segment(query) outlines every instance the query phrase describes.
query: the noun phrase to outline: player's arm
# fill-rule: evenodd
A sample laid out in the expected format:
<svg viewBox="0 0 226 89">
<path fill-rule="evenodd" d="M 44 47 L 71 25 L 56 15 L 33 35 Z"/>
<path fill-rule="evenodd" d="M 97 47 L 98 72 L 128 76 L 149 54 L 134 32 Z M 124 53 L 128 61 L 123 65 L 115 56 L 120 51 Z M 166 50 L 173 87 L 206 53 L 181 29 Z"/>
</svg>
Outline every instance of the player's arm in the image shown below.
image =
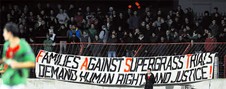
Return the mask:
<svg viewBox="0 0 226 89">
<path fill-rule="evenodd" d="M 10 63 L 10 65 L 11 67 L 16 69 L 25 68 L 31 68 L 35 67 L 35 63 L 33 62 L 27 61 L 29 62 L 18 62 L 14 60 Z"/>
<path fill-rule="evenodd" d="M 3 64 L 4 63 L 2 59 L 0 60 L 0 64 Z"/>
<path fill-rule="evenodd" d="M 1 58 L 3 59 L 0 59 L 0 64 L 3 64 L 5 60 L 5 58 Z"/>
<path fill-rule="evenodd" d="M 5 72 L 7 68 L 7 67 L 8 66 L 4 65 L 3 69 L 0 70 L 0 74 Z"/>
</svg>

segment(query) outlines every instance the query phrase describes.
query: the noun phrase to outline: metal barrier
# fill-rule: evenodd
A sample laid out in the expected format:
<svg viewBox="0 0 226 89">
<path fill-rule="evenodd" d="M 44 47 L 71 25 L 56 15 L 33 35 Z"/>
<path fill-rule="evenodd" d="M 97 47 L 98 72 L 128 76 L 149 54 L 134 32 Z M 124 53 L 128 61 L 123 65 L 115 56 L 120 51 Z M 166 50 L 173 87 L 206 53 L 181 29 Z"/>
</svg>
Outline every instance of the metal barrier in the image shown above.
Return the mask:
<svg viewBox="0 0 226 89">
<path fill-rule="evenodd" d="M 224 62 L 224 57 L 226 53 L 226 42 L 222 42 L 206 43 L 207 42 L 197 43 L 66 43 L 62 42 L 54 45 L 50 44 L 51 45 L 38 44 L 30 44 L 37 55 L 38 51 L 42 49 L 59 53 L 70 54 L 88 56 L 98 56 L 105 57 L 109 56 L 113 57 L 115 56 L 120 57 L 124 56 L 137 57 L 159 56 L 176 55 L 189 54 L 193 53 L 206 52 L 216 52 L 218 53 L 219 63 L 219 77 L 224 77 L 224 74 L 226 77 L 226 73 L 224 73 L 224 66 L 226 66 Z M 2 50 L 2 45 L 0 45 L 0 50 L 1 50 Z M 0 52 L 0 56 L 2 54 L 1 51 Z"/>
</svg>

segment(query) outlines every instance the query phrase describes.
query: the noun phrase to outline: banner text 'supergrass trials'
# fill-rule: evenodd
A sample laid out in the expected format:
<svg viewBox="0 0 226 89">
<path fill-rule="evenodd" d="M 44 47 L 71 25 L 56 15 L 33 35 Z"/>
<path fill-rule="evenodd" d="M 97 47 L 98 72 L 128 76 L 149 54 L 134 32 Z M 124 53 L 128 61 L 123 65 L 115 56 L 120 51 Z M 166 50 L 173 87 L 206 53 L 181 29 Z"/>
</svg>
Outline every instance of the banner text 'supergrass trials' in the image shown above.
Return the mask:
<svg viewBox="0 0 226 89">
<path fill-rule="evenodd" d="M 143 57 L 119 57 L 115 58 L 105 57 L 99 57 L 70 55 L 62 54 L 41 50 L 37 56 L 36 61 L 36 76 L 39 78 L 46 78 L 66 81 L 75 82 L 98 84 L 111 85 L 121 85 L 136 86 L 140 86 L 145 83 L 145 74 L 148 68 L 151 68 L 156 80 L 157 84 L 167 84 L 186 83 L 199 81 L 207 79 L 213 79 L 213 68 L 215 56 L 215 53 L 206 53 L 192 54 L 173 56 L 165 56 Z"/>
</svg>

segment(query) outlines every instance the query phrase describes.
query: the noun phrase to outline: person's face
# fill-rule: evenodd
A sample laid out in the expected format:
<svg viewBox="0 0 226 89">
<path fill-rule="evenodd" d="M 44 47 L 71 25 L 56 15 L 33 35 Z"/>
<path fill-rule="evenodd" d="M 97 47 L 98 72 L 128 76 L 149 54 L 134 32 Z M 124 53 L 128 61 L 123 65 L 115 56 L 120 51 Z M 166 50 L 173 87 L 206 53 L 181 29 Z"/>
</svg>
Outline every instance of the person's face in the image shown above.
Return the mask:
<svg viewBox="0 0 226 89">
<path fill-rule="evenodd" d="M 94 28 L 94 24 L 91 24 L 91 28 Z"/>
<path fill-rule="evenodd" d="M 50 14 L 53 15 L 54 13 L 53 9 L 52 11 L 51 9 Z"/>
<path fill-rule="evenodd" d="M 121 12 L 119 15 L 122 19 L 123 15 Z"/>
<path fill-rule="evenodd" d="M 149 75 L 151 72 L 151 70 L 148 69 L 147 72 Z"/>
<path fill-rule="evenodd" d="M 60 9 L 60 13 L 63 13 L 63 11 L 64 10 Z"/>
<path fill-rule="evenodd" d="M 119 25 L 118 30 L 119 31 L 123 30 L 122 29 Z"/>
<path fill-rule="evenodd" d="M 152 37 L 155 37 L 156 36 L 155 33 L 152 33 Z"/>
<path fill-rule="evenodd" d="M 98 40 L 98 36 L 96 35 L 95 34 L 95 39 Z"/>
<path fill-rule="evenodd" d="M 5 41 L 8 41 L 11 36 L 11 32 L 9 32 L 4 28 L 3 32 L 3 36 Z"/>
</svg>

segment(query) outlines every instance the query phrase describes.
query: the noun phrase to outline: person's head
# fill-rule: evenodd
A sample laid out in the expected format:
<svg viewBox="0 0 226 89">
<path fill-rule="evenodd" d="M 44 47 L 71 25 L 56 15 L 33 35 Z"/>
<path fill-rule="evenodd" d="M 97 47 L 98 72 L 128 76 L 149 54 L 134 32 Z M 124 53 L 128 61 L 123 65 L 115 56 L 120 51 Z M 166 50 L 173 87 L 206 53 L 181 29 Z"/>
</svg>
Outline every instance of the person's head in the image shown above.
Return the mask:
<svg viewBox="0 0 226 89">
<path fill-rule="evenodd" d="M 151 16 L 151 12 L 149 11 L 145 14 L 147 14 L 147 16 Z"/>
<path fill-rule="evenodd" d="M 74 18 L 72 17 L 70 17 L 70 21 L 73 22 L 74 22 Z"/>
<path fill-rule="evenodd" d="M 142 27 L 144 27 L 146 23 L 144 22 L 146 21 L 142 21 L 141 24 Z"/>
<path fill-rule="evenodd" d="M 212 24 L 216 24 L 216 20 L 212 20 Z"/>
<path fill-rule="evenodd" d="M 3 31 L 3 36 L 6 41 L 7 41 L 12 38 L 15 37 L 19 37 L 19 29 L 17 25 L 17 24 L 10 22 L 6 24 Z"/>
<path fill-rule="evenodd" d="M 90 11 L 90 7 L 88 5 L 86 8 L 87 13 L 88 12 Z"/>
<path fill-rule="evenodd" d="M 205 16 L 209 16 L 209 12 L 207 11 L 205 11 L 204 14 Z"/>
<path fill-rule="evenodd" d="M 43 11 L 42 9 L 40 13 L 42 14 L 40 15 L 42 15 L 46 14 L 45 13 L 44 9 Z"/>
<path fill-rule="evenodd" d="M 29 27 L 29 31 L 32 32 L 33 30 L 33 28 L 31 27 Z"/>
<path fill-rule="evenodd" d="M 137 11 L 134 11 L 133 13 L 136 17 L 137 15 Z"/>
<path fill-rule="evenodd" d="M 148 24 L 146 24 L 146 29 L 149 30 L 150 30 L 150 25 Z"/>
<path fill-rule="evenodd" d="M 95 28 L 94 24 L 91 24 L 91 28 L 94 29 Z"/>
<path fill-rule="evenodd" d="M 178 5 L 177 10 L 181 10 L 181 5 Z"/>
<path fill-rule="evenodd" d="M 119 13 L 119 17 L 122 18 L 123 18 L 123 13 Z"/>
<path fill-rule="evenodd" d="M 78 10 L 77 15 L 81 15 L 81 12 L 79 11 Z"/>
<path fill-rule="evenodd" d="M 124 35 L 125 36 L 127 36 L 127 32 L 125 30 Z"/>
<path fill-rule="evenodd" d="M 87 35 L 87 32 L 85 31 L 83 31 L 83 36 Z"/>
<path fill-rule="evenodd" d="M 155 37 L 157 35 L 154 33 L 152 33 L 152 37 Z"/>
<path fill-rule="evenodd" d="M 97 35 L 95 35 L 95 40 L 99 40 L 99 36 Z"/>
<path fill-rule="evenodd" d="M 116 35 L 114 34 L 112 34 L 112 38 L 116 38 Z"/>
<path fill-rule="evenodd" d="M 62 14 L 63 13 L 63 9 L 60 9 L 60 13 Z"/>
<path fill-rule="evenodd" d="M 161 42 L 164 42 L 166 40 L 164 39 L 166 38 L 162 37 L 160 38 Z"/>
<path fill-rule="evenodd" d="M 129 36 L 130 37 L 131 37 L 132 39 L 133 35 L 130 31 Z"/>
<path fill-rule="evenodd" d="M 31 16 L 33 16 L 33 12 L 30 11 L 29 14 Z"/>
<path fill-rule="evenodd" d="M 122 31 L 122 27 L 120 25 L 118 28 L 118 31 Z"/>
<path fill-rule="evenodd" d="M 170 30 L 167 30 L 166 33 L 166 35 L 169 35 L 170 34 Z"/>
<path fill-rule="evenodd" d="M 212 37 L 213 36 L 211 32 L 209 30 L 208 35 L 208 37 Z"/>
<path fill-rule="evenodd" d="M 69 5 L 69 9 L 71 9 L 75 7 L 73 6 L 75 5 L 71 4 Z"/>
<path fill-rule="evenodd" d="M 179 36 L 179 40 L 182 41 L 183 39 L 183 37 L 181 36 Z"/>
<path fill-rule="evenodd" d="M 151 69 L 149 69 L 151 68 L 147 69 L 147 73 L 150 74 L 151 74 Z"/>
</svg>

